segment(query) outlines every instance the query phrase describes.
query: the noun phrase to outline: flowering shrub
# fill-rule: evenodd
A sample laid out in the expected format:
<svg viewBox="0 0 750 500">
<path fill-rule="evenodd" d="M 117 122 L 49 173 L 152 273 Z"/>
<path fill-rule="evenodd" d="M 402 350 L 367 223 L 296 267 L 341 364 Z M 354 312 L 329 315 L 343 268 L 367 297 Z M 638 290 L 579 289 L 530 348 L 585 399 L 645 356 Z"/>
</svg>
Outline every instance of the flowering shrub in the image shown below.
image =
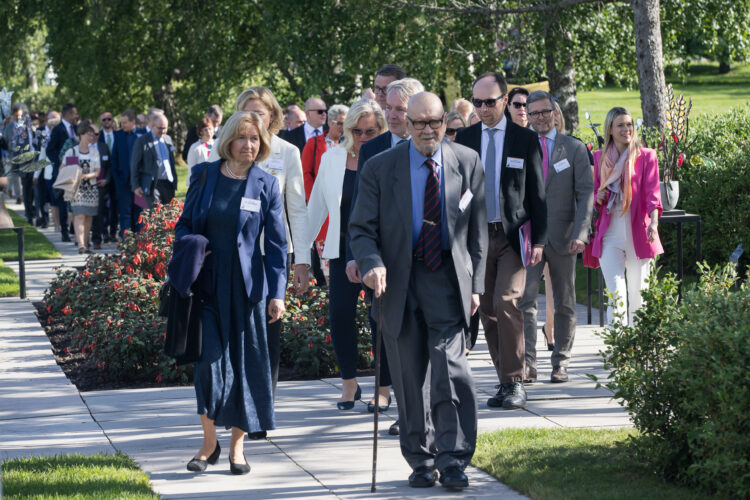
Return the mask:
<svg viewBox="0 0 750 500">
<path fill-rule="evenodd" d="M 291 284 L 287 290 L 287 312 L 284 317 L 281 344 L 281 365 L 291 368 L 299 375 L 312 378 L 337 375 L 338 369 L 330 332 L 328 291 L 326 287 L 320 287 L 313 284 L 304 294 L 298 293 Z M 367 317 L 368 309 L 364 301 L 364 292 L 361 292 L 357 307 L 356 324 L 358 343 L 358 367 L 362 369 L 369 368 L 372 361 L 371 335 Z M 291 276 L 288 283 L 293 283 Z"/>
<path fill-rule="evenodd" d="M 60 270 L 43 297 L 43 303 L 49 314 L 49 323 L 55 318 L 61 319 L 72 338 L 74 345 L 100 368 L 103 378 L 112 381 L 143 381 L 147 382 L 188 381 L 189 367 L 177 367 L 173 360 L 162 353 L 166 324 L 165 320 L 157 316 L 158 294 L 172 250 L 175 224 L 182 210 L 182 202 L 174 200 L 168 205 L 158 206 L 142 215 L 143 231 L 138 233 L 126 232 L 118 255 L 92 255 L 87 261 L 82 271 Z"/>
</svg>

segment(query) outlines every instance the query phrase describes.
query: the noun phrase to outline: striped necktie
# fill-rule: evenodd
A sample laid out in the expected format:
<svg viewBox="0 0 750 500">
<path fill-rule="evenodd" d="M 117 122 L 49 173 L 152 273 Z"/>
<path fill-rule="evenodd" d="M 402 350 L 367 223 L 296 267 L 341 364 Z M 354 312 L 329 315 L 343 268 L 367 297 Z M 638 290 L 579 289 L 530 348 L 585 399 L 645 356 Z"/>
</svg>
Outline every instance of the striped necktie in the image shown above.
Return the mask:
<svg viewBox="0 0 750 500">
<path fill-rule="evenodd" d="M 442 240 L 441 235 L 441 203 L 440 182 L 436 170 L 436 165 L 433 160 L 429 159 L 423 163 L 430 169 L 425 185 L 423 220 L 423 224 L 420 233 L 417 245 L 417 255 L 423 258 L 427 268 L 434 271 L 438 269 L 442 262 L 441 245 Z"/>
</svg>

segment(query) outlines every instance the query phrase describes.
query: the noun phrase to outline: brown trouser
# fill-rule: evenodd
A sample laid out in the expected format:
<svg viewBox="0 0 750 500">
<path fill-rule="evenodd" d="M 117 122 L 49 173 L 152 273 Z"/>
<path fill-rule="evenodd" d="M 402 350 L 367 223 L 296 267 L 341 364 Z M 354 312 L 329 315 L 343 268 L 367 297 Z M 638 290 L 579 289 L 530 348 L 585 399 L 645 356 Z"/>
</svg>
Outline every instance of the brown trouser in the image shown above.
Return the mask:
<svg viewBox="0 0 750 500">
<path fill-rule="evenodd" d="M 525 346 L 523 323 L 523 315 L 518 305 L 524 291 L 526 272 L 519 255 L 510 245 L 501 225 L 497 223 L 489 223 L 489 245 L 485 278 L 485 292 L 480 299 L 480 313 L 490 354 L 501 383 L 522 381 L 524 376 Z"/>
</svg>

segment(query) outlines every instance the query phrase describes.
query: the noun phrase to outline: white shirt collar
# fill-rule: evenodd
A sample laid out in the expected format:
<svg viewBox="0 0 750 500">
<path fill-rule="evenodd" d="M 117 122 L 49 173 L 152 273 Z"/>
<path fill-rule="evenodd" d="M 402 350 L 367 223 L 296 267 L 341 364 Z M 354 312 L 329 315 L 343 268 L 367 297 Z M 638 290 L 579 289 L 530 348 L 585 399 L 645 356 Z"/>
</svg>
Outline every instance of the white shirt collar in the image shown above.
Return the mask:
<svg viewBox="0 0 750 500">
<path fill-rule="evenodd" d="M 507 124 L 507 118 L 504 114 L 502 118 L 495 126 L 491 127 L 490 127 L 486 125 L 482 122 L 482 132 L 490 128 L 503 132 L 506 130 Z"/>
<path fill-rule="evenodd" d="M 322 126 L 318 128 L 317 129 L 313 127 L 307 122 L 306 121 L 303 125 L 306 136 L 311 136 L 315 135 L 315 131 L 317 130 L 321 135 L 322 132 Z"/>
</svg>

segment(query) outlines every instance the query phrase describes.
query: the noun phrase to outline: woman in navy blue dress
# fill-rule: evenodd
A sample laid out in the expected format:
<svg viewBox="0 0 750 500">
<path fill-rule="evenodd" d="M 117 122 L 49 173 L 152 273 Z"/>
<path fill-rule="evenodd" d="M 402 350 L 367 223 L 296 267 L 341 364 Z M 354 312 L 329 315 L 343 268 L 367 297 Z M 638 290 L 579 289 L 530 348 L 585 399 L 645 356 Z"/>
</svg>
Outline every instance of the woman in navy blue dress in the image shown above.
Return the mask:
<svg viewBox="0 0 750 500">
<path fill-rule="evenodd" d="M 244 433 L 274 429 L 273 399 L 266 329 L 266 310 L 271 322 L 279 321 L 285 311 L 283 300 L 286 284 L 286 258 L 287 246 L 280 193 L 277 180 L 256 166 L 269 154 L 270 136 L 257 114 L 239 111 L 232 115 L 222 130 L 215 146 L 222 160 L 196 165 L 191 172 L 191 181 L 182 214 L 176 226 L 176 240 L 193 233 L 203 235 L 209 242 L 203 267 L 196 286 L 201 297 L 203 330 L 202 358 L 195 366 L 194 384 L 204 437 L 200 450 L 188 464 L 188 470 L 199 472 L 216 463 L 221 452 L 216 433 L 216 425 L 233 429 L 229 452 L 230 470 L 235 474 L 245 474 L 251 470 L 243 454 Z M 265 250 L 265 261 L 261 254 L 261 243 Z"/>
</svg>

